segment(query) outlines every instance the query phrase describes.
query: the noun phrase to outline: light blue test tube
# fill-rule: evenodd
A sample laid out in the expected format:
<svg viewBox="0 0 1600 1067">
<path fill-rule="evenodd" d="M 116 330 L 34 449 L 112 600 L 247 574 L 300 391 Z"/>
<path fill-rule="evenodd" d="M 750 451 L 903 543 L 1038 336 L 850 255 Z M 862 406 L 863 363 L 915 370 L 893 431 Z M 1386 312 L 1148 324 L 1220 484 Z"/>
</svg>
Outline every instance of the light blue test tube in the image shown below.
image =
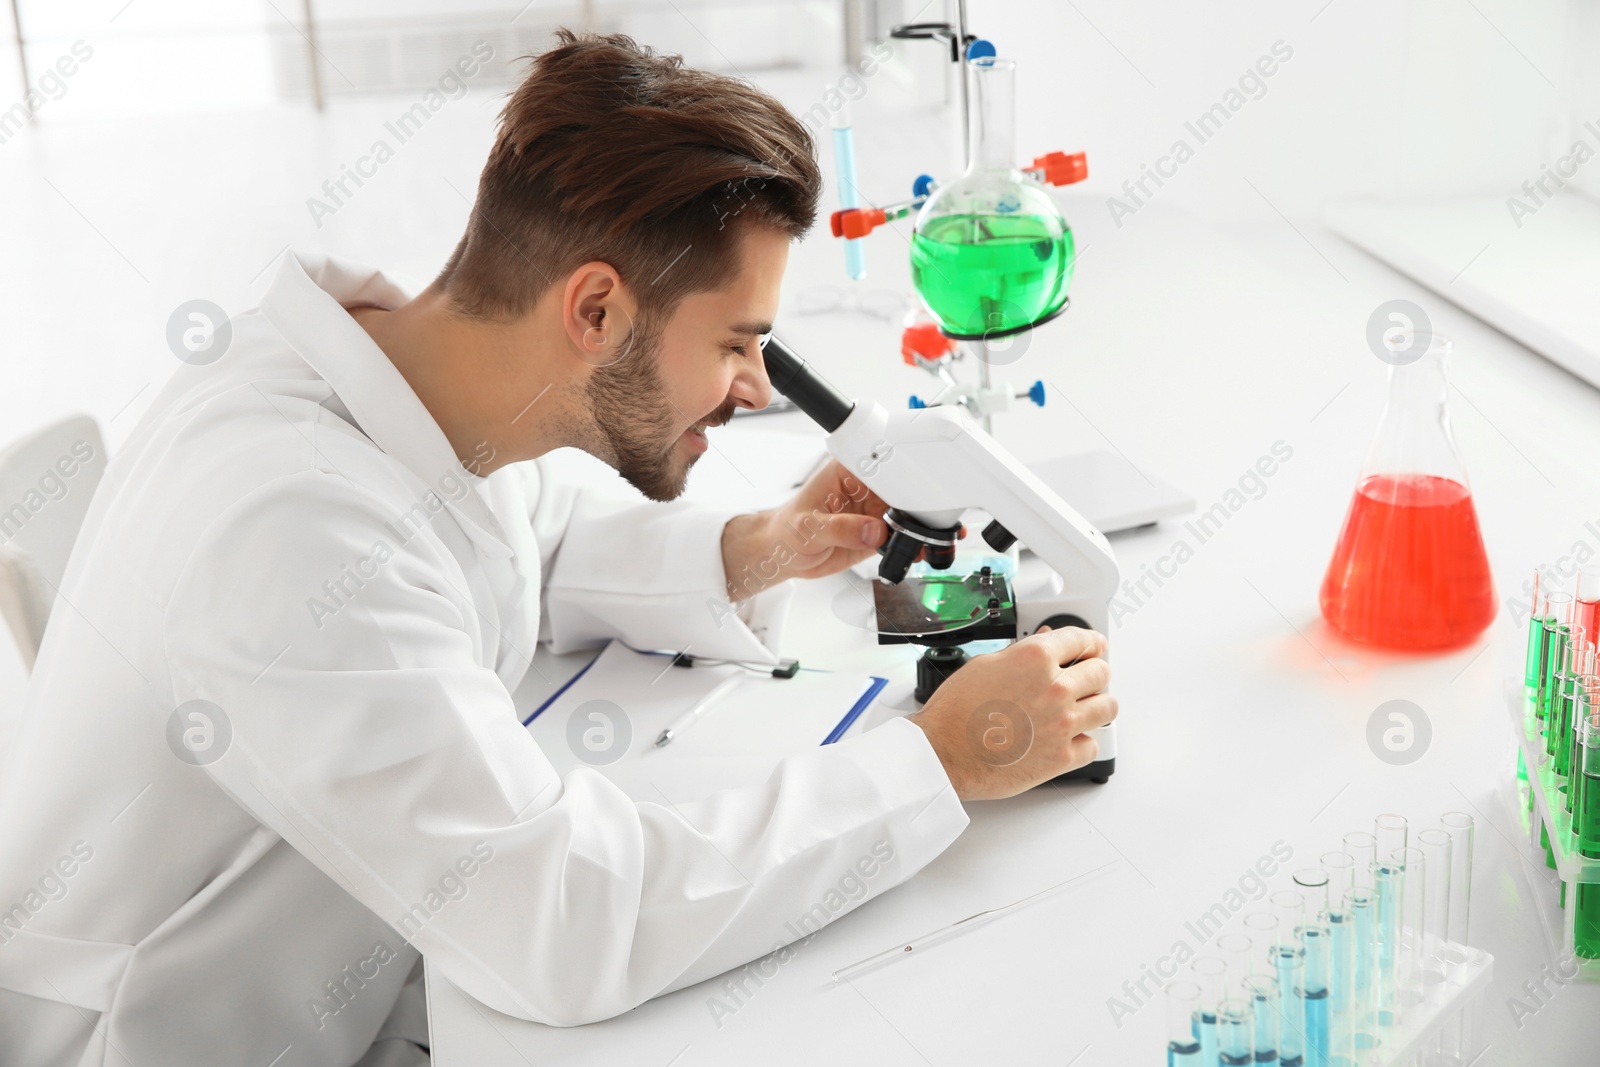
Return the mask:
<svg viewBox="0 0 1600 1067">
<path fill-rule="evenodd" d="M 842 210 L 860 207 L 854 147 L 850 103 L 847 99 L 831 121 L 837 167 L 840 203 Z M 847 275 L 853 280 L 861 280 L 867 277 L 862 238 L 844 239 Z"/>
<path fill-rule="evenodd" d="M 1397 983 L 1401 952 L 1403 901 L 1405 871 L 1402 863 L 1381 859 L 1372 866 L 1376 919 L 1374 931 L 1375 951 L 1375 1013 L 1378 1027 L 1392 1027 L 1399 1023 L 1399 1009 Z"/>
<path fill-rule="evenodd" d="M 1305 1064 L 1304 1045 L 1305 1024 L 1304 1003 L 1301 993 L 1304 967 L 1304 951 L 1291 936 L 1289 940 L 1280 942 L 1274 946 L 1274 961 L 1278 987 L 1278 1043 L 1279 1063 L 1284 1067 L 1301 1067 Z"/>
<path fill-rule="evenodd" d="M 1328 927 L 1312 922 L 1299 928 L 1298 934 L 1303 950 L 1303 973 L 1299 992 L 1302 1003 L 1304 1060 L 1306 1067 L 1330 1067 L 1329 1032 L 1330 1025 L 1329 980 L 1330 963 L 1329 944 L 1330 936 Z"/>
<path fill-rule="evenodd" d="M 1344 902 L 1351 930 L 1351 949 L 1350 1020 L 1355 1051 L 1359 1055 L 1378 1046 L 1378 1034 L 1374 1005 L 1375 995 L 1376 955 L 1375 932 L 1376 922 L 1374 897 L 1372 888 L 1357 885 L 1346 891 Z"/>
<path fill-rule="evenodd" d="M 1254 1061 L 1254 1042 L 1253 1005 L 1250 1000 L 1240 997 L 1225 999 L 1218 1005 L 1217 1014 L 1219 1067 L 1251 1067 Z"/>
</svg>

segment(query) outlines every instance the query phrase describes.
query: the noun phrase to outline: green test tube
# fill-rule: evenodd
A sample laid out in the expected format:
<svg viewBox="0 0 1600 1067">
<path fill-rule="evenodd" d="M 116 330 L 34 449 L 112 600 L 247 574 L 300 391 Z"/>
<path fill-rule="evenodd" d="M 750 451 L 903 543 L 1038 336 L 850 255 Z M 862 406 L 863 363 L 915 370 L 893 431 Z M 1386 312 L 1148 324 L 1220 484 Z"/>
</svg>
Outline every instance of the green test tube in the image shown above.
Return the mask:
<svg viewBox="0 0 1600 1067">
<path fill-rule="evenodd" d="M 1573 609 L 1574 599 L 1571 593 L 1559 590 L 1551 592 L 1547 599 L 1547 615 L 1545 619 L 1544 660 L 1541 671 L 1540 690 L 1537 714 L 1541 722 L 1548 722 L 1550 705 L 1555 692 L 1554 680 L 1557 673 L 1565 662 L 1568 633 L 1567 621 Z"/>
<path fill-rule="evenodd" d="M 1581 795 L 1582 805 L 1575 810 L 1575 824 L 1578 829 L 1578 852 L 1586 859 L 1600 859 L 1600 708 L 1580 721 L 1580 750 L 1582 754 Z"/>
<path fill-rule="evenodd" d="M 1600 959 L 1600 883 L 1580 882 L 1576 887 L 1573 918 L 1574 926 L 1574 955 L 1583 959 Z"/>
<path fill-rule="evenodd" d="M 1544 599 L 1548 591 L 1541 588 L 1541 573 L 1536 569 L 1534 574 L 1524 678 L 1525 692 L 1530 708 L 1536 704 L 1540 683 L 1540 677 L 1544 654 L 1545 624 L 1548 618 Z"/>
</svg>

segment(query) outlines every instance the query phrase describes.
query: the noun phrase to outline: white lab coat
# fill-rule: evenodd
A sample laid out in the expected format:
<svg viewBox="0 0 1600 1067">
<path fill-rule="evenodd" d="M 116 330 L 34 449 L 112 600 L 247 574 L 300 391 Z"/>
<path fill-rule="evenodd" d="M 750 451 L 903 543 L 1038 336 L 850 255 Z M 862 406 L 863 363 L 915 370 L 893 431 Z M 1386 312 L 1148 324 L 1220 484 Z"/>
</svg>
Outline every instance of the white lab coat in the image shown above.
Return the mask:
<svg viewBox="0 0 1600 1067">
<path fill-rule="evenodd" d="M 341 305 L 397 306 L 406 296 L 379 272 L 289 253 L 259 308 L 234 319 L 231 347 L 216 364 L 181 368 L 105 475 L 72 558 L 0 781 L 0 1055 L 4 1063 L 348 1067 L 383 1033 L 423 1039 L 418 1005 L 399 995 L 421 953 L 473 998 L 512 1016 L 563 1026 L 602 1019 L 768 952 L 860 862 L 893 851 L 868 884 L 870 896 L 903 881 L 956 838 L 967 820 L 921 730 L 902 721 L 786 761 L 767 784 L 680 806 L 635 803 L 594 770 L 559 778 L 519 722 L 511 700 L 541 633 L 561 651 L 619 635 L 644 646 L 770 657 L 784 594 L 765 594 L 732 617 L 723 597 L 719 531 L 727 516 L 682 505 L 607 505 L 543 480 L 539 463 L 513 464 L 485 480 L 468 476 L 414 392 Z M 204 766 L 177 757 L 205 744 L 203 721 L 173 715 L 196 699 L 221 709 Z"/>
</svg>

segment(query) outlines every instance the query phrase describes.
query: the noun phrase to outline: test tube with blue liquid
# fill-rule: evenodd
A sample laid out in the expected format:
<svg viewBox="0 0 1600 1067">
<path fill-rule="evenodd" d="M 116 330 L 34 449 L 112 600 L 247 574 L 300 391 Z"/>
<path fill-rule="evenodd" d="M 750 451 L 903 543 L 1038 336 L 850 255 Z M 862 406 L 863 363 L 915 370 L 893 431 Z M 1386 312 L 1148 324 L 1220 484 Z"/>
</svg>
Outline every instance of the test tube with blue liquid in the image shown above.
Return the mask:
<svg viewBox="0 0 1600 1067">
<path fill-rule="evenodd" d="M 1319 920 L 1328 930 L 1329 979 L 1329 1047 L 1328 1060 L 1330 1067 L 1352 1067 L 1356 1063 L 1352 1006 L 1353 993 L 1354 925 L 1346 904 L 1346 897 L 1353 884 L 1354 859 L 1346 852 L 1329 852 L 1322 855 L 1319 861 L 1328 878 L 1326 890 L 1327 905 Z"/>
<path fill-rule="evenodd" d="M 1378 1039 L 1375 998 L 1376 948 L 1376 902 L 1371 872 L 1376 858 L 1376 838 L 1371 832 L 1353 831 L 1343 835 L 1343 850 L 1352 857 L 1352 890 L 1347 894 L 1346 909 L 1351 917 L 1353 954 L 1352 979 L 1352 1020 L 1355 1047 L 1358 1053 L 1377 1047 Z"/>
<path fill-rule="evenodd" d="M 1201 1044 L 1196 1031 L 1200 1012 L 1201 987 L 1194 982 L 1181 981 L 1170 984 L 1166 989 L 1169 1037 L 1167 1067 L 1202 1067 L 1203 1061 Z"/>
<path fill-rule="evenodd" d="M 1396 981 L 1400 957 L 1405 873 L 1402 865 L 1395 861 L 1391 858 L 1376 860 L 1372 866 L 1373 893 L 1375 914 L 1374 935 L 1374 1010 L 1377 1027 L 1393 1027 L 1399 1020 Z"/>
<path fill-rule="evenodd" d="M 1200 1044 L 1201 1060 L 1207 1067 L 1218 1062 L 1219 1050 L 1217 1020 L 1217 1008 L 1224 995 L 1226 964 L 1219 956 L 1198 956 L 1190 965 L 1191 974 L 1201 990 L 1198 1007 L 1194 1014 L 1194 1033 Z"/>
<path fill-rule="evenodd" d="M 850 102 L 846 100 L 838 112 L 833 116 L 832 124 L 841 209 L 849 210 L 860 206 L 854 148 Z M 853 280 L 864 280 L 866 271 L 862 238 L 844 239 L 847 275 Z"/>
<path fill-rule="evenodd" d="M 1305 1067 L 1330 1067 L 1329 969 L 1329 929 L 1317 922 L 1309 922 L 1298 929 L 1302 955 L 1302 981 L 1298 990 L 1304 1029 L 1303 1038 Z"/>
<path fill-rule="evenodd" d="M 1301 991 L 1304 969 L 1304 953 L 1293 935 L 1281 940 L 1274 946 L 1274 960 L 1278 991 L 1278 1046 L 1279 1062 L 1282 1067 L 1302 1067 L 1306 1063 L 1304 1045 L 1305 1015 Z"/>
<path fill-rule="evenodd" d="M 1268 973 L 1254 973 L 1243 979 L 1241 985 L 1251 1005 L 1254 1019 L 1254 1063 L 1258 1065 L 1273 1065 L 1279 1063 L 1277 1038 L 1278 1004 L 1278 990 L 1276 978 Z"/>
<path fill-rule="evenodd" d="M 1249 1067 L 1254 1061 L 1253 1005 L 1250 1000 L 1240 997 L 1229 997 L 1220 1003 L 1217 1010 L 1219 1055 L 1218 1060 L 1220 1067 Z"/>
</svg>

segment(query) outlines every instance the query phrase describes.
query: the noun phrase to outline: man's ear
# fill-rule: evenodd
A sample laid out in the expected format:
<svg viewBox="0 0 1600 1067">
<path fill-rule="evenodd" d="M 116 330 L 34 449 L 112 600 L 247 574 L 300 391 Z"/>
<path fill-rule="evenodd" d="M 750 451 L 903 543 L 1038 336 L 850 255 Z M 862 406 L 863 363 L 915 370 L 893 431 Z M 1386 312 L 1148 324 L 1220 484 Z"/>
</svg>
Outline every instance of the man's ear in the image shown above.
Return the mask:
<svg viewBox="0 0 1600 1067">
<path fill-rule="evenodd" d="M 590 368 L 599 368 L 612 364 L 625 355 L 632 338 L 636 314 L 636 305 L 614 268 L 603 261 L 594 261 L 578 267 L 569 277 L 563 294 L 562 323 L 572 350 Z"/>
</svg>

